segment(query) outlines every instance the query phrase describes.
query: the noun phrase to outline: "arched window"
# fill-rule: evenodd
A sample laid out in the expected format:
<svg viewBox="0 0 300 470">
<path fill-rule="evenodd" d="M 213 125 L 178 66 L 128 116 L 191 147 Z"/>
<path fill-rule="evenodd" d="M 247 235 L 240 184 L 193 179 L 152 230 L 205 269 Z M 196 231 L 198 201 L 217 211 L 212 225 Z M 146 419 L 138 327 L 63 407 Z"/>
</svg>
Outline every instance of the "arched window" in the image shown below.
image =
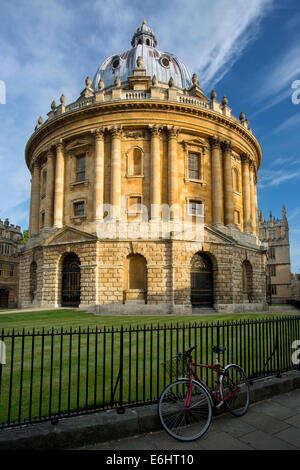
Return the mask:
<svg viewBox="0 0 300 470">
<path fill-rule="evenodd" d="M 137 147 L 133 147 L 135 148 L 130 149 L 127 154 L 127 172 L 128 176 L 142 176 L 143 174 L 143 153 L 141 149 Z"/>
<path fill-rule="evenodd" d="M 194 255 L 191 261 L 191 303 L 193 307 L 201 308 L 202 307 L 211 307 L 213 304 L 213 266 L 211 258 L 205 253 L 199 252 Z"/>
</svg>

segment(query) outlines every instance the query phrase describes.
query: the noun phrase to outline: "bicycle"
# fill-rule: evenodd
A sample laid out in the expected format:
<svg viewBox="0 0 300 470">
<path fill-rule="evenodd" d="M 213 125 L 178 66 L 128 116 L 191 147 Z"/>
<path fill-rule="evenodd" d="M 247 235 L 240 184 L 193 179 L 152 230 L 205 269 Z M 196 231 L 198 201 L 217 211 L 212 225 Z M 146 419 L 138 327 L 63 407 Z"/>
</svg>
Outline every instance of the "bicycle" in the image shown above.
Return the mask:
<svg viewBox="0 0 300 470">
<path fill-rule="evenodd" d="M 188 377 L 181 377 L 166 386 L 160 396 L 158 404 L 158 412 L 161 423 L 168 434 L 181 441 L 192 441 L 201 437 L 206 433 L 211 423 L 213 407 L 218 410 L 224 406 L 233 416 L 243 416 L 248 410 L 250 399 L 250 386 L 243 369 L 235 364 L 229 364 L 223 368 L 219 361 L 219 355 L 224 352 L 227 348 L 215 346 L 211 349 L 216 355 L 216 365 L 199 364 L 192 361 L 192 351 L 196 348 L 193 346 L 183 353 L 179 354 L 168 363 L 171 369 L 171 376 L 175 370 L 176 377 L 188 370 Z M 213 391 L 201 380 L 193 369 L 194 366 L 215 370 L 217 374 L 217 389 Z"/>
</svg>

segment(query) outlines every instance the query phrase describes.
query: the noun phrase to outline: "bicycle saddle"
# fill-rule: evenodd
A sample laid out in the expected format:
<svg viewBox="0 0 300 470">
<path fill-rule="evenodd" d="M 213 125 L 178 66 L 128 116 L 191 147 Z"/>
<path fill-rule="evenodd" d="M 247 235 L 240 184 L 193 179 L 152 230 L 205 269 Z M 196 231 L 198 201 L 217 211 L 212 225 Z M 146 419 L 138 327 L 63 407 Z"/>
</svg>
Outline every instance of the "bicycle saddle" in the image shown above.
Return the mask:
<svg viewBox="0 0 300 470">
<path fill-rule="evenodd" d="M 219 353 L 224 352 L 226 349 L 226 347 L 214 346 L 213 346 L 212 350 L 214 351 L 212 352 Z"/>
<path fill-rule="evenodd" d="M 184 355 L 189 356 L 190 356 L 192 351 L 197 347 L 195 346 L 192 347 L 188 349 L 188 350 L 183 353 Z"/>
</svg>

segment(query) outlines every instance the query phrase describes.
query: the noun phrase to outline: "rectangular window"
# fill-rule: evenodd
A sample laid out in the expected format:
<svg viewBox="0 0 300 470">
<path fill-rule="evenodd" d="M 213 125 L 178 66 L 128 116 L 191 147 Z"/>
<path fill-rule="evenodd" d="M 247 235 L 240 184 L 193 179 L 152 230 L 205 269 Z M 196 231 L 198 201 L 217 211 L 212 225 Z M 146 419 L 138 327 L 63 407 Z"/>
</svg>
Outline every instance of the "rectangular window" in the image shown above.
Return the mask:
<svg viewBox="0 0 300 470">
<path fill-rule="evenodd" d="M 0 276 L 2 276 L 2 265 L 0 262 Z"/>
<path fill-rule="evenodd" d="M 77 159 L 77 181 L 84 181 L 86 178 L 86 160 L 85 156 L 78 156 Z"/>
<path fill-rule="evenodd" d="M 44 227 L 45 223 L 45 212 L 42 212 L 41 215 L 41 227 Z"/>
<path fill-rule="evenodd" d="M 269 268 L 270 276 L 275 277 L 276 275 L 276 265 L 270 265 Z"/>
<path fill-rule="evenodd" d="M 277 293 L 277 286 L 275 285 L 271 285 L 271 294 L 276 295 Z"/>
<path fill-rule="evenodd" d="M 13 277 L 14 275 L 14 265 L 10 265 L 10 277 Z"/>
<path fill-rule="evenodd" d="M 189 153 L 188 158 L 188 168 L 189 178 L 192 179 L 200 179 L 200 156 L 197 154 L 195 154 Z"/>
<path fill-rule="evenodd" d="M 269 250 L 269 259 L 275 259 L 275 247 L 270 247 Z"/>
<path fill-rule="evenodd" d="M 128 212 L 131 213 L 139 213 L 141 212 L 141 208 L 142 200 L 141 196 L 130 196 L 128 199 Z"/>
<path fill-rule="evenodd" d="M 188 206 L 188 214 L 192 216 L 199 216 L 203 215 L 203 203 L 200 201 L 196 201 L 190 200 Z"/>
<path fill-rule="evenodd" d="M 234 212 L 234 223 L 238 225 L 240 225 L 240 212 L 236 210 Z"/>
<path fill-rule="evenodd" d="M 84 208 L 85 204 L 82 200 L 81 202 L 78 202 L 74 203 L 74 216 L 76 217 L 80 217 L 85 215 L 84 212 L 85 206 Z"/>
</svg>

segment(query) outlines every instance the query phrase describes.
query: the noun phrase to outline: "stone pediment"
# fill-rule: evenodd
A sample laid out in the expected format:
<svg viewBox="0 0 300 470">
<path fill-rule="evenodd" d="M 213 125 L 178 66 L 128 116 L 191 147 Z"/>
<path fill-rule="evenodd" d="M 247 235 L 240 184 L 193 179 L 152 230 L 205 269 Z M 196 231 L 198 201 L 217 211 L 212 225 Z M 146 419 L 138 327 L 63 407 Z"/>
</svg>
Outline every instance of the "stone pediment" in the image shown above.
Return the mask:
<svg viewBox="0 0 300 470">
<path fill-rule="evenodd" d="M 44 245 L 48 246 L 61 244 L 78 243 L 86 242 L 91 241 L 96 241 L 97 237 L 93 235 L 86 232 L 81 231 L 71 227 L 65 227 L 54 234 L 45 241 Z"/>
<path fill-rule="evenodd" d="M 78 150 L 81 150 L 90 145 L 90 141 L 88 139 L 80 138 L 82 139 L 77 139 L 66 145 L 66 152 L 70 152 Z"/>
<path fill-rule="evenodd" d="M 218 243 L 235 244 L 235 240 L 231 237 L 225 234 L 220 230 L 212 226 L 205 225 L 205 242 Z"/>
<path fill-rule="evenodd" d="M 200 138 L 196 138 L 188 140 L 185 139 L 180 142 L 178 142 L 184 146 L 191 147 L 202 147 L 206 145 L 206 144 L 205 140 L 199 137 Z"/>
</svg>

